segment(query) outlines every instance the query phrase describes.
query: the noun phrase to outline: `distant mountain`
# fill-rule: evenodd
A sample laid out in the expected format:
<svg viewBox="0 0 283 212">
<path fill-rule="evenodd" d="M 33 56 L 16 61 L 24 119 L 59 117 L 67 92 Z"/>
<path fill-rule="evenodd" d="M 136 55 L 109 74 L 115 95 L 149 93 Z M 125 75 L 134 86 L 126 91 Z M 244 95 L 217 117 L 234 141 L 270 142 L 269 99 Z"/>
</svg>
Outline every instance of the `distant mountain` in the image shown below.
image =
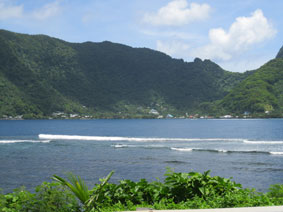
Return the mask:
<svg viewBox="0 0 283 212">
<path fill-rule="evenodd" d="M 258 69 L 254 71 L 252 75 L 248 77 L 239 84 L 226 96 L 225 96 L 220 105 L 224 107 L 228 111 L 236 113 L 242 113 L 245 111 L 252 113 L 271 113 L 273 112 L 276 117 L 283 117 L 283 107 L 283 48 L 281 48 L 275 59 L 270 61 Z"/>
<path fill-rule="evenodd" d="M 0 117 L 22 115 L 26 118 L 37 118 L 50 116 L 56 112 L 60 114 L 89 114 L 94 117 L 147 117 L 156 116 L 156 112 L 152 113 L 151 109 L 156 110 L 161 115 L 173 113 L 178 115 L 199 110 L 199 106 L 205 102 L 212 102 L 216 100 L 220 100 L 225 96 L 238 84 L 252 74 L 252 72 L 240 73 L 233 73 L 224 70 L 216 64 L 208 60 L 195 59 L 194 62 L 185 62 L 180 59 L 174 59 L 163 53 L 145 48 L 133 48 L 125 45 L 108 42 L 96 43 L 91 42 L 79 43 L 72 43 L 42 35 L 29 35 L 15 33 L 0 29 Z"/>
</svg>

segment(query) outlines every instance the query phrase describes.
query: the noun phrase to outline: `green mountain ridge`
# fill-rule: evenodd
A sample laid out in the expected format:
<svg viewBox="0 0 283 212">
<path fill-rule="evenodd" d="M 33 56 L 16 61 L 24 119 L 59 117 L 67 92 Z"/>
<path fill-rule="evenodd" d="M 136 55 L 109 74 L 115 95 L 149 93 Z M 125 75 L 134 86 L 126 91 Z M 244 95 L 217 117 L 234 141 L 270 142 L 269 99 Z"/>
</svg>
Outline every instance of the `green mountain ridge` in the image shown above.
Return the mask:
<svg viewBox="0 0 283 212">
<path fill-rule="evenodd" d="M 235 113 L 241 113 L 244 111 L 255 113 L 272 113 L 273 111 L 275 117 L 282 117 L 283 111 L 283 56 L 282 54 L 283 48 L 281 48 L 275 59 L 268 62 L 258 69 L 235 87 L 230 93 L 221 100 L 220 106 L 224 107 L 228 111 Z"/>
<path fill-rule="evenodd" d="M 197 58 L 192 62 L 185 62 L 181 59 L 174 59 L 163 53 L 145 48 L 133 48 L 128 46 L 107 41 L 99 43 L 90 42 L 78 43 L 71 43 L 44 35 L 29 35 L 0 30 L 0 118 L 21 115 L 25 118 L 37 118 L 48 117 L 57 112 L 68 114 L 84 114 L 95 118 L 156 117 L 157 115 L 149 112 L 153 109 L 157 110 L 159 115 L 165 115 L 169 113 L 180 116 L 186 113 L 207 112 L 215 113 L 215 111 L 228 111 L 229 107 L 225 102 L 229 95 L 244 82 L 255 75 L 256 71 L 241 73 L 235 73 L 223 70 L 220 66 L 208 60 L 203 61 Z M 281 103 L 279 99 L 276 104 L 271 104 L 276 110 Z M 212 104 L 214 108 L 213 112 L 210 107 L 205 107 Z"/>
<path fill-rule="evenodd" d="M 283 58 L 283 46 L 282 46 L 277 55 L 276 58 Z"/>
<path fill-rule="evenodd" d="M 250 71 L 248 76 L 243 80 L 232 88 L 229 92 L 223 99 L 208 103 L 204 103 L 200 104 L 201 109 L 202 112 L 205 111 L 209 114 L 217 115 L 226 113 L 227 114 L 233 114 L 234 116 L 245 117 L 271 117 L 276 118 L 283 117 L 283 47 L 281 47 L 275 59 L 271 60 L 256 70 Z"/>
</svg>

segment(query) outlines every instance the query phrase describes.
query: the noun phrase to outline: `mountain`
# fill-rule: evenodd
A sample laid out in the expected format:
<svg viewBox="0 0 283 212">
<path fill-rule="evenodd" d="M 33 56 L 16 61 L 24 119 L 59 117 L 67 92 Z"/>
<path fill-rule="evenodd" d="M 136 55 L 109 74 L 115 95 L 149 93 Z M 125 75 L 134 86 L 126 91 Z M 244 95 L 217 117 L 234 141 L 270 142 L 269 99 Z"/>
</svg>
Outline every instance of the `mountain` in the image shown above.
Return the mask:
<svg viewBox="0 0 283 212">
<path fill-rule="evenodd" d="M 283 46 L 282 46 L 277 55 L 276 58 L 283 58 Z"/>
<path fill-rule="evenodd" d="M 275 113 L 275 116 L 282 116 L 283 110 L 283 47 L 282 47 L 276 57 L 276 58 L 270 61 L 258 69 L 254 71 L 255 72 L 240 83 L 234 88 L 231 91 L 228 95 L 224 97 L 220 104 L 222 106 L 228 111 L 236 113 L 242 113 L 245 111 L 252 113 L 271 113 L 271 112 Z"/>
<path fill-rule="evenodd" d="M 174 59 L 163 53 L 145 48 L 134 48 L 124 45 L 106 41 L 99 43 L 90 42 L 80 43 L 72 43 L 42 35 L 29 35 L 0 30 L 0 117 L 22 115 L 26 118 L 37 118 L 50 116 L 56 112 L 62 114 L 90 114 L 94 117 L 151 117 L 149 110 L 154 109 L 164 115 L 170 113 L 181 114 L 198 110 L 200 104 L 222 99 L 233 88 L 253 73 L 252 72 L 240 73 L 234 73 L 226 71 L 216 64 L 207 59 L 203 61 L 197 58 L 192 62 L 185 62 L 180 59 Z"/>
</svg>

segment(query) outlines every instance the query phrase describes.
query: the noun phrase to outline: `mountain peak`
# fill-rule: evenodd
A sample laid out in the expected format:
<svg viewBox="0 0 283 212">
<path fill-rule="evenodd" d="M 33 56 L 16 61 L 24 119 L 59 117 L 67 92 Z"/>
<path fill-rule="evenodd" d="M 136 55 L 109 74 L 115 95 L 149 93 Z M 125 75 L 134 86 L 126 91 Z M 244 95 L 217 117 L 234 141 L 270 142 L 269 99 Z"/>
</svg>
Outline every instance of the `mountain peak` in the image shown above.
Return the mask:
<svg viewBox="0 0 283 212">
<path fill-rule="evenodd" d="M 283 46 L 282 46 L 277 55 L 276 58 L 283 58 Z"/>
<path fill-rule="evenodd" d="M 202 63 L 203 61 L 199 58 L 195 58 L 194 61 L 196 63 Z"/>
</svg>

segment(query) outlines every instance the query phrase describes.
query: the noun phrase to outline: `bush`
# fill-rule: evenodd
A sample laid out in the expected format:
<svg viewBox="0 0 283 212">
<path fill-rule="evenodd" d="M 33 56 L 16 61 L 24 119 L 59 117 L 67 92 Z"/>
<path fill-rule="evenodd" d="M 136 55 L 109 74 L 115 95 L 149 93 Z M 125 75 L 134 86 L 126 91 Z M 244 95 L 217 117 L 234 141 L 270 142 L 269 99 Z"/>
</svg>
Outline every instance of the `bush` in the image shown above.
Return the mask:
<svg viewBox="0 0 283 212">
<path fill-rule="evenodd" d="M 0 194 L 0 212 L 49 212 L 53 211 L 64 212 L 75 211 L 94 212 L 98 211 L 103 212 L 134 210 L 138 207 L 142 207 L 158 209 L 190 209 L 213 208 L 242 207 L 281 205 L 283 204 L 283 185 L 272 185 L 267 193 L 259 193 L 252 189 L 243 189 L 240 184 L 237 184 L 229 179 L 216 176 L 213 177 L 209 175 L 209 171 L 202 173 L 193 172 L 187 173 L 176 173 L 168 169 L 165 175 L 166 177 L 163 183 L 158 181 L 149 182 L 145 179 L 135 182 L 128 180 L 122 180 L 117 184 L 110 183 L 108 182 L 113 173 L 112 171 L 106 178 L 100 180 L 101 184 L 96 184 L 93 189 L 89 190 L 81 178 L 71 174 L 68 177 L 69 181 L 57 176 L 52 178 L 58 182 L 45 183 L 36 187 L 35 193 L 30 193 L 23 188 L 17 189 L 13 192 L 8 194 Z"/>
<path fill-rule="evenodd" d="M 16 212 L 20 211 L 25 212 L 31 211 L 31 210 L 33 207 L 36 200 L 35 199 L 35 194 L 32 194 L 24 189 L 25 188 L 21 188 L 19 189 L 15 189 L 13 193 L 11 193 L 4 195 L 1 194 L 0 197 L 0 203 L 1 203 L 0 207 L 0 211 L 5 212 Z"/>
<path fill-rule="evenodd" d="M 31 193 L 23 188 L 17 189 L 13 192 L 5 195 L 0 194 L 0 212 L 19 212 L 17 211 L 25 212 L 34 212 L 32 211 L 41 212 L 54 212 L 52 211 L 61 212 L 70 212 L 79 210 L 79 206 L 75 197 L 70 191 L 66 189 L 58 183 L 53 182 L 49 183 L 45 182 L 41 185 L 36 187 L 35 193 Z"/>
</svg>

